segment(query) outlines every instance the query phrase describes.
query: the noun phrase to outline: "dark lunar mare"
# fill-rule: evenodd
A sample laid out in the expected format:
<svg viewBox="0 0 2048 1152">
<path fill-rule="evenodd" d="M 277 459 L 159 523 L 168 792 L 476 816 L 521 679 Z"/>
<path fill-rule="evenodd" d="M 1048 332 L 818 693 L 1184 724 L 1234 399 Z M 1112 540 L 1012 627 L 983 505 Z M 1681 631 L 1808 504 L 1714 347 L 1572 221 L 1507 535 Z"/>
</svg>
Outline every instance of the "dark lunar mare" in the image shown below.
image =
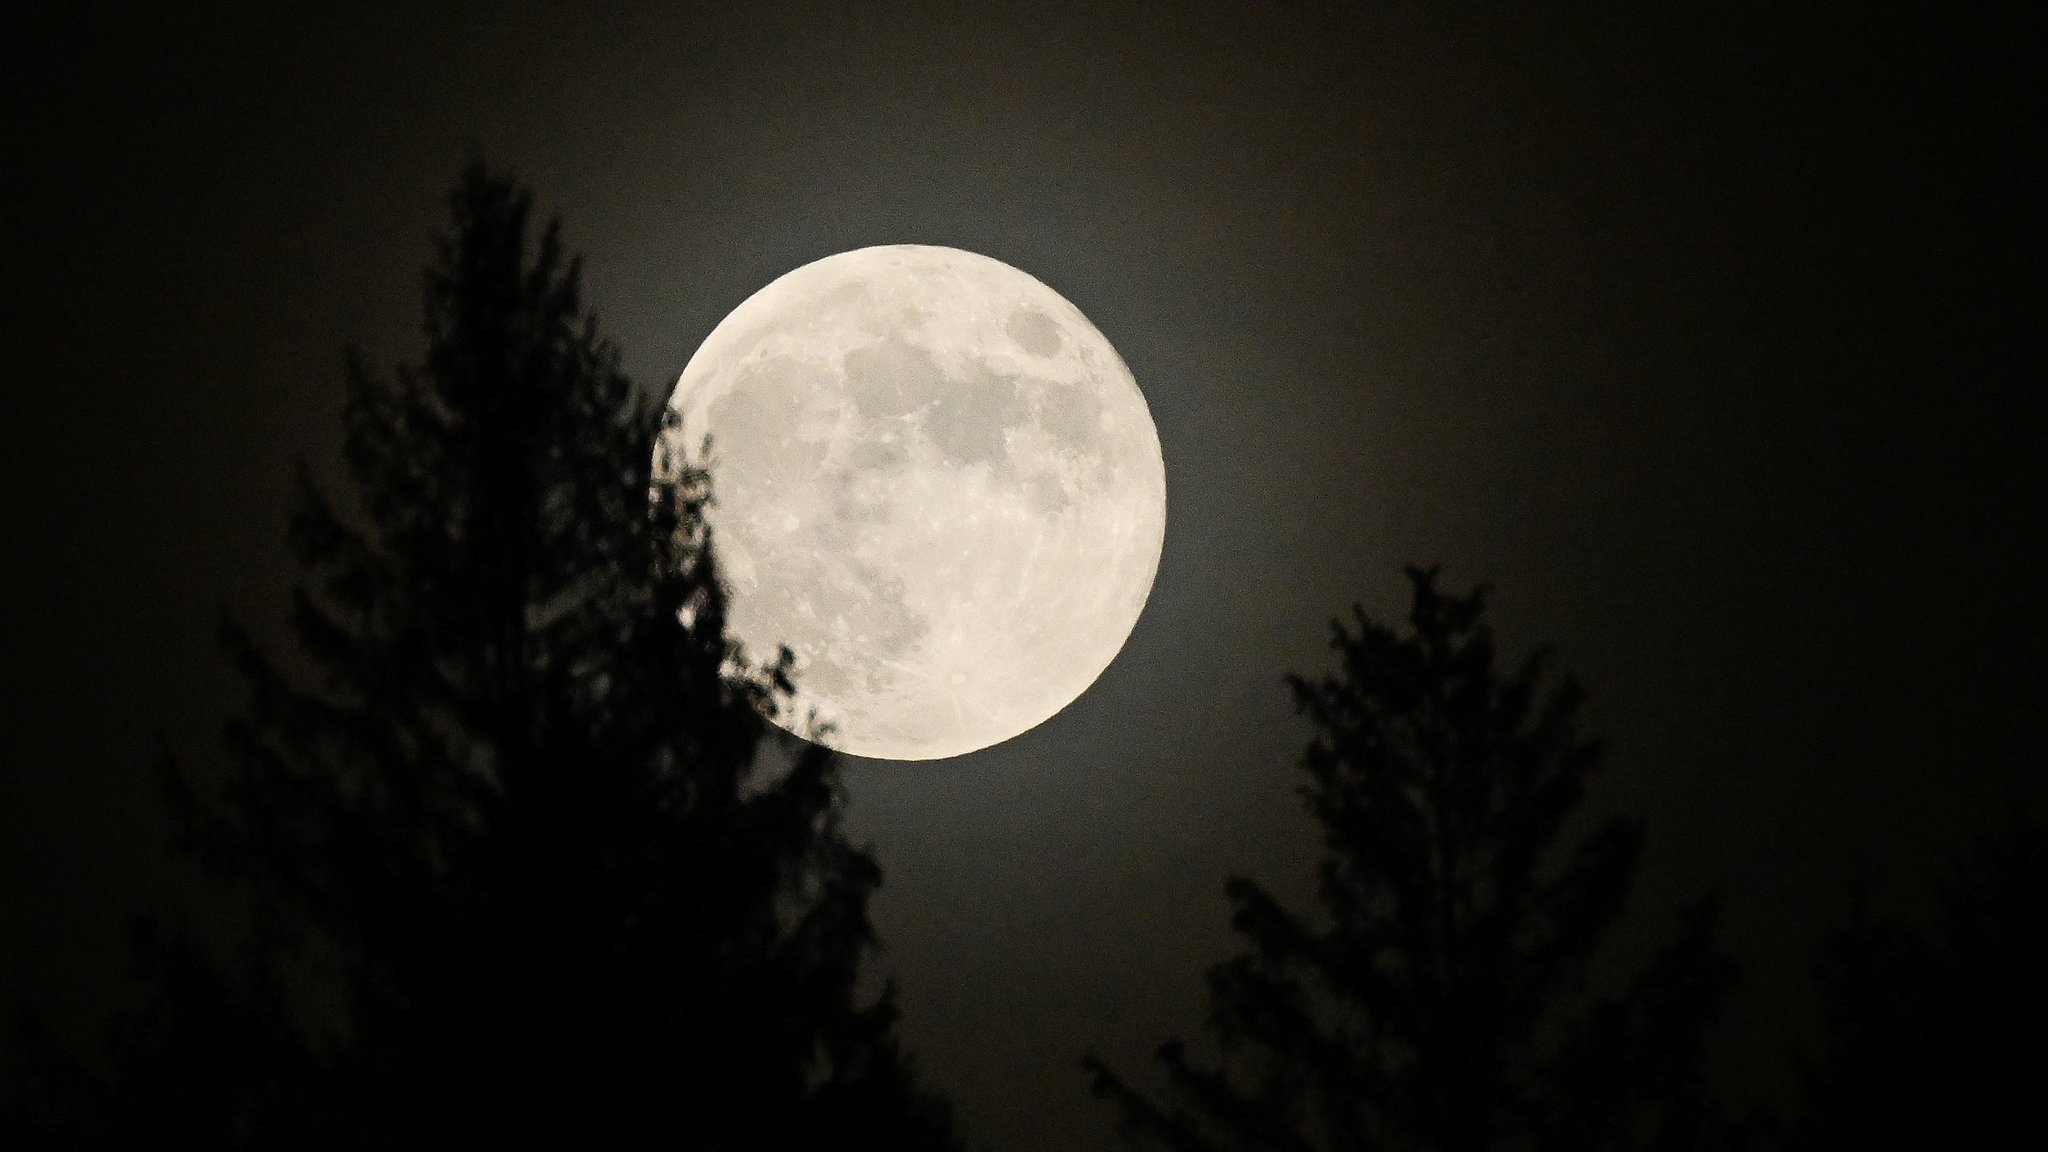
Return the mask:
<svg viewBox="0 0 2048 1152">
<path fill-rule="evenodd" d="M 1005 324 L 1005 330 L 1018 345 L 1030 354 L 1044 358 L 1057 355 L 1064 344 L 1057 321 L 1035 309 L 1021 308 L 1012 313 Z"/>
</svg>

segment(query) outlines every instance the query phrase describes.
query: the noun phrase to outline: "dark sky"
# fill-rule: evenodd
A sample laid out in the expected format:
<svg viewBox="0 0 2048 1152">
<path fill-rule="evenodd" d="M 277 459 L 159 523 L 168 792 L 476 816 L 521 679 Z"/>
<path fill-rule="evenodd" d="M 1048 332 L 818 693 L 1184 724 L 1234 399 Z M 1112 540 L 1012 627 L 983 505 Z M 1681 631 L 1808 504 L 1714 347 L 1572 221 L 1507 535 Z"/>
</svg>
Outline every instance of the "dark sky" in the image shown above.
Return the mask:
<svg viewBox="0 0 2048 1152">
<path fill-rule="evenodd" d="M 0 416 L 0 986 L 77 1025 L 120 998 L 122 912 L 182 898 L 185 874 L 165 865 L 149 767 L 159 738 L 199 759 L 239 695 L 211 645 L 218 604 L 276 634 L 289 579 L 282 529 L 294 460 L 333 471 L 344 342 L 385 363 L 418 353 L 419 272 L 453 177 L 474 153 L 526 176 L 587 256 L 588 296 L 643 387 L 664 393 L 710 327 L 756 288 L 799 263 L 868 243 L 944 243 L 1012 262 L 1064 293 L 1116 344 L 1148 397 L 1167 460 L 1170 520 L 1157 587 L 1122 656 L 1078 703 L 1030 734 L 954 762 L 847 764 L 855 821 L 887 872 L 876 906 L 914 1048 L 990 1152 L 1116 1147 L 1075 1063 L 1088 1045 L 1131 1068 L 1166 1034 L 1200 1029 L 1200 972 L 1229 946 L 1220 880 L 1238 870 L 1300 895 L 1313 845 L 1292 793 L 1301 728 L 1279 677 L 1325 667 L 1326 621 L 1355 600 L 1382 617 L 1404 609 L 1403 562 L 1441 562 L 1451 583 L 1494 582 L 1496 627 L 1513 652 L 1548 643 L 1591 690 L 1590 720 L 1613 750 L 1597 804 L 1644 818 L 1650 847 L 1623 953 L 1666 934 L 1674 902 L 1710 888 L 1724 895 L 1726 940 L 1749 974 L 1724 1029 L 1720 1067 L 1737 1093 L 1777 1092 L 1807 1018 L 1807 954 L 1860 875 L 1882 906 L 1913 908 L 1942 857 L 2047 791 L 2048 619 L 2035 552 L 2048 520 L 2042 357 L 2039 28 L 1995 10 L 1654 6 L 1293 4 L 1272 8 L 1097 3 L 971 7 L 752 3 L 594 15 L 575 5 L 363 14 L 365 5 L 200 6 L 178 15 L 11 15 L 0 29 L 6 386 Z"/>
</svg>

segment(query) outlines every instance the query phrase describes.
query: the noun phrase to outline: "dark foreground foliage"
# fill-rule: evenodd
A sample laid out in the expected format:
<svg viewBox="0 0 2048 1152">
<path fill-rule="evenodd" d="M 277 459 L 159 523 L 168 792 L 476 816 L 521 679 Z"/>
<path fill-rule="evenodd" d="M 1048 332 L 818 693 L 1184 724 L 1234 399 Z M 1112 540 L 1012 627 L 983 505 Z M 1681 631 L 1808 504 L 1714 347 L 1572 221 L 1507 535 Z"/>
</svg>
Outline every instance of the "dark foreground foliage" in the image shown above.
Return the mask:
<svg viewBox="0 0 2048 1152">
<path fill-rule="evenodd" d="M 233 768 L 220 788 L 179 775 L 184 844 L 249 901 L 247 937 L 226 950 L 160 925 L 137 933 L 149 1001 L 112 1028 L 107 1073 L 43 1051 L 29 1103 L 11 1114 L 9 1138 L 25 1148 L 383 1149 L 517 1146 L 734 1149 L 954 1148 L 944 1108 L 916 1088 L 895 1040 L 892 998 L 858 989 L 873 942 L 865 907 L 879 872 L 841 833 L 835 762 L 822 748 L 772 741 L 759 712 L 786 697 L 783 665 L 753 666 L 729 642 L 705 523 L 706 475 L 680 459 L 652 467 L 661 409 L 638 399 L 578 298 L 578 271 L 551 224 L 533 235 L 529 197 L 510 182 L 473 169 L 452 194 L 453 223 L 426 278 L 426 359 L 387 377 L 351 362 L 345 436 L 354 506 L 344 511 L 307 482 L 288 533 L 304 575 L 293 599 L 294 674 L 231 626 L 226 646 L 251 685 L 250 707 L 226 732 Z"/>
<path fill-rule="evenodd" d="M 2025 822 L 1987 841 L 1943 886 L 1938 922 L 1931 933 L 1877 921 L 1864 912 L 1834 934 L 1816 967 L 1827 1030 L 1826 1046 L 1804 1069 L 1805 1107 L 1793 1128 L 1791 1146 L 1804 1152 L 1847 1152 L 1879 1147 L 1962 1148 L 1999 1151 L 2048 1148 L 2048 902 L 2048 829 Z"/>
<path fill-rule="evenodd" d="M 1221 1059 L 1206 1063 L 1177 1040 L 1159 1049 L 1171 1097 L 1156 1103 L 1091 1055 L 1086 1062 L 1096 1093 L 1114 1102 L 1131 1139 L 1178 1152 L 1527 1149 L 1560 1152 L 1714 1147 L 1729 1136 L 1702 1091 L 1702 1040 L 1733 981 L 1732 965 L 1712 945 L 1712 907 L 1689 910 L 1679 934 L 1620 995 L 1596 995 L 1584 977 L 1597 945 L 1621 909 L 1642 843 L 1636 826 L 1617 820 L 1568 837 L 1568 822 L 1601 755 L 1575 726 L 1582 692 L 1568 679 L 1545 692 L 1541 658 L 1503 673 L 1483 617 L 1484 589 L 1461 596 L 1440 593 L 1432 573 L 1410 570 L 1414 597 L 1405 634 L 1356 613 L 1355 627 L 1334 626 L 1338 671 L 1320 680 L 1290 678 L 1297 706 L 1318 728 L 1306 755 L 1304 796 L 1324 835 L 1319 923 L 1285 907 L 1248 878 L 1229 881 L 1234 926 L 1246 949 L 1209 972 L 1210 1021 Z"/>
</svg>

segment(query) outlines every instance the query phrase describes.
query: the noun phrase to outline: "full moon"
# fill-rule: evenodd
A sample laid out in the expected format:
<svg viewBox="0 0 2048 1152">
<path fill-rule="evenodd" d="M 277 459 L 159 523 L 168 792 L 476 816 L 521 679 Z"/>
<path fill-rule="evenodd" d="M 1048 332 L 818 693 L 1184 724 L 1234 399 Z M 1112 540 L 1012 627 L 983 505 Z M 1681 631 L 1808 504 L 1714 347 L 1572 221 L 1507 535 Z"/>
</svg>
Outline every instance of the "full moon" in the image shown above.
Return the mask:
<svg viewBox="0 0 2048 1152">
<path fill-rule="evenodd" d="M 794 269 L 748 298 L 716 327 L 684 368 L 669 405 L 680 418 L 665 436 L 664 450 L 685 453 L 708 433 L 713 500 L 707 516 L 728 593 L 728 630 L 755 659 L 786 645 L 795 654 L 795 706 L 775 719 L 786 728 L 853 755 L 911 761 L 956 756 L 1001 742 L 1041 724 L 1084 692 L 1122 648 L 1153 586 L 1165 530 L 1165 477 L 1159 441 L 1143 396 L 1121 357 L 1075 306 L 1032 276 L 994 259 L 944 246 L 896 245 L 847 251 Z M 808 715 L 827 727 L 798 730 Z"/>
</svg>

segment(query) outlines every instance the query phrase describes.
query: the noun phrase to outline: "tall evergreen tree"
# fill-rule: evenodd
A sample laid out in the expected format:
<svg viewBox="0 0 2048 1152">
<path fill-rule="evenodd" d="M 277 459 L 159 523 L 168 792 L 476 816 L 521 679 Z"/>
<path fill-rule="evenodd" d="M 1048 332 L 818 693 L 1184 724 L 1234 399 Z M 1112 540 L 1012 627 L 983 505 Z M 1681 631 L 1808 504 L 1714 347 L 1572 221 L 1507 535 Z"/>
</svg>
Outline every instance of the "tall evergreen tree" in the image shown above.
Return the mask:
<svg viewBox="0 0 2048 1152">
<path fill-rule="evenodd" d="M 147 931 L 139 943 L 153 998 L 113 1030 L 113 1074 L 56 1076 L 36 1131 L 60 1146 L 363 1149 L 485 1147 L 500 1139 L 564 1147 L 749 1149 L 954 1148 L 944 1107 L 916 1088 L 895 1039 L 892 994 L 860 987 L 873 940 L 865 906 L 880 874 L 842 832 L 835 762 L 823 748 L 771 738 L 761 712 L 787 705 L 787 661 L 756 665 L 730 641 L 704 512 L 709 483 L 657 406 L 639 399 L 579 299 L 579 273 L 553 222 L 534 234 L 528 193 L 476 168 L 462 178 L 426 284 L 426 359 L 387 377 L 350 358 L 344 442 L 356 506 L 345 510 L 305 482 L 288 537 L 304 574 L 290 620 L 304 672 L 292 674 L 233 626 L 226 645 L 252 686 L 249 710 L 226 731 L 233 767 L 224 787 L 183 787 L 184 843 L 252 902 L 248 940 L 222 963 L 179 932 Z"/>
<path fill-rule="evenodd" d="M 1542 656 L 1509 673 L 1498 671 L 1481 589 L 1462 596 L 1440 593 L 1432 573 L 1409 569 L 1414 597 L 1405 636 L 1355 610 L 1355 628 L 1333 625 L 1339 670 L 1318 680 L 1289 677 L 1297 707 L 1318 729 L 1306 752 L 1304 797 L 1324 836 L 1319 890 L 1322 924 L 1289 909 L 1251 880 L 1233 877 L 1226 887 L 1245 950 L 1209 972 L 1209 1021 L 1221 1053 L 1204 1062 L 1176 1039 L 1158 1050 L 1171 1099 L 1157 1104 L 1091 1054 L 1086 1061 L 1095 1092 L 1117 1105 L 1128 1137 L 1181 1152 L 1594 1150 L 1701 1147 L 1713 1127 L 1702 1091 L 1702 1038 L 1734 976 L 1711 942 L 1711 907 L 1690 910 L 1681 933 L 1621 995 L 1600 995 L 1589 987 L 1587 964 L 1620 910 L 1642 843 L 1637 826 L 1615 819 L 1574 838 L 1566 832 L 1601 751 L 1576 728 L 1582 691 L 1568 678 L 1545 692 Z"/>
</svg>

